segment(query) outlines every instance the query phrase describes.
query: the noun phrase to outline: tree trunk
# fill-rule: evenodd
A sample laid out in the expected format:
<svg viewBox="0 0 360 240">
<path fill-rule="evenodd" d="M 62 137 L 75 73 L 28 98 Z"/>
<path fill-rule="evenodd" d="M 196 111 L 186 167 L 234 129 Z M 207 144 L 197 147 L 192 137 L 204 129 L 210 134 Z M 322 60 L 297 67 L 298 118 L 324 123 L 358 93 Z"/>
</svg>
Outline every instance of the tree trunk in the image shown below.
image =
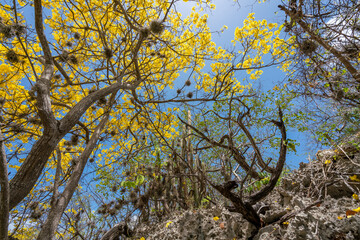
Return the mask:
<svg viewBox="0 0 360 240">
<path fill-rule="evenodd" d="M 82 153 L 78 158 L 79 162 L 71 176 L 63 192 L 58 200 L 54 199 L 54 203 L 50 210 L 50 212 L 36 240 L 48 240 L 53 238 L 56 229 L 60 221 L 62 215 L 67 206 L 71 199 L 77 187 L 87 162 L 87 160 L 92 152 L 96 145 L 102 130 L 105 126 L 108 121 L 109 117 L 109 111 L 107 111 L 107 114 L 103 116 L 103 118 L 95 130 L 89 142 Z M 111 97 L 113 98 L 116 94 L 115 92 Z"/>
<path fill-rule="evenodd" d="M 7 240 L 8 238 L 8 232 L 9 210 L 9 184 L 8 179 L 7 162 L 6 157 L 4 140 L 3 135 L 1 129 L 0 130 L 0 239 Z"/>
<path fill-rule="evenodd" d="M 12 209 L 26 197 L 36 183 L 51 154 L 61 139 L 54 134 L 52 136 L 46 135 L 41 136 L 39 140 L 35 143 L 27 157 L 22 165 L 14 177 L 10 182 L 10 199 L 9 208 Z"/>
</svg>

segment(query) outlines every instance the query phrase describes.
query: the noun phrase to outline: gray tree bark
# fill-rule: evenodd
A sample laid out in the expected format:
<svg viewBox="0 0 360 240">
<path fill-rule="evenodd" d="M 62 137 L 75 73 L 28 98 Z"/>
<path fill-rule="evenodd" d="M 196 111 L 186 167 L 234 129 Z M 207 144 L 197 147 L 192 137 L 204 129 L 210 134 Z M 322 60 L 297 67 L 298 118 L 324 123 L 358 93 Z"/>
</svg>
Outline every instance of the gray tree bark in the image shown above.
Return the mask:
<svg viewBox="0 0 360 240">
<path fill-rule="evenodd" d="M 7 163 L 5 149 L 4 138 L 1 129 L 0 130 L 0 239 L 7 240 L 8 238 L 8 232 L 9 210 L 9 183 L 8 178 Z"/>
</svg>

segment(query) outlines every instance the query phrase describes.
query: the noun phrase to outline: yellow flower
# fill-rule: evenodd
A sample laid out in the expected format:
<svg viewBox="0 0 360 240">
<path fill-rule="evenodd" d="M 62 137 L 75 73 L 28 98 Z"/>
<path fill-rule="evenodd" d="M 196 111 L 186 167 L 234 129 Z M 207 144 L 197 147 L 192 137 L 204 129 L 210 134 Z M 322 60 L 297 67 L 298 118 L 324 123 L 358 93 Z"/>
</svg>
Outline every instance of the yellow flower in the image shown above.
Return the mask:
<svg viewBox="0 0 360 240">
<path fill-rule="evenodd" d="M 355 192 L 352 196 L 355 200 L 359 200 L 359 197 Z"/>
<path fill-rule="evenodd" d="M 358 175 L 354 175 L 349 177 L 350 179 L 350 180 L 358 182 L 360 182 L 360 179 L 356 176 Z"/>
<path fill-rule="evenodd" d="M 360 207 L 359 207 L 355 209 L 353 209 L 353 211 L 358 212 L 360 212 Z"/>
<path fill-rule="evenodd" d="M 277 86 L 276 86 L 272 89 L 276 91 L 279 90 L 281 89 Z"/>
<path fill-rule="evenodd" d="M 323 163 L 326 164 L 330 164 L 331 162 L 331 160 L 327 160 Z"/>
<path fill-rule="evenodd" d="M 168 228 L 168 227 L 172 222 L 173 221 L 169 221 L 166 225 L 166 228 Z"/>
<path fill-rule="evenodd" d="M 254 14 L 256 13 L 249 13 L 247 18 L 253 20 L 255 19 Z"/>
<path fill-rule="evenodd" d="M 250 77 L 250 79 L 254 80 L 258 78 L 257 77 L 255 74 L 251 74 Z"/>
<path fill-rule="evenodd" d="M 284 225 L 288 225 L 290 223 L 288 222 L 283 222 Z"/>
<path fill-rule="evenodd" d="M 249 68 L 251 65 L 251 59 L 248 59 L 243 62 L 243 66 L 241 67 L 245 68 Z"/>
<path fill-rule="evenodd" d="M 3 64 L 1 64 L 0 67 L 0 71 L 4 73 L 6 73 L 12 71 L 10 66 Z"/>
<path fill-rule="evenodd" d="M 336 217 L 340 220 L 344 218 L 345 217 L 340 216 Z"/>
<path fill-rule="evenodd" d="M 219 216 L 218 218 L 217 216 L 213 218 L 216 222 L 217 221 L 219 220 Z"/>
<path fill-rule="evenodd" d="M 270 24 L 269 22 L 268 27 L 271 29 L 277 26 L 277 24 L 271 23 Z"/>
</svg>

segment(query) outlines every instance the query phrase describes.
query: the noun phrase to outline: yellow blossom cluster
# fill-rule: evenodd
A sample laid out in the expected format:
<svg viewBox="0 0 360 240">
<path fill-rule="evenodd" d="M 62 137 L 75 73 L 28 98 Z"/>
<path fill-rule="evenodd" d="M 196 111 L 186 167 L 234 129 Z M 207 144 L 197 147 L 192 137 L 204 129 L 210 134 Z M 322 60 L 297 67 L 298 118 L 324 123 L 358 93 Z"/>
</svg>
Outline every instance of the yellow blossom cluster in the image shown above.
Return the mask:
<svg viewBox="0 0 360 240">
<path fill-rule="evenodd" d="M 280 63 L 283 71 L 288 71 L 291 61 L 286 60 L 288 56 L 294 54 L 293 47 L 288 44 L 284 39 L 280 38 L 281 26 L 279 29 L 277 23 L 269 23 L 265 20 L 255 20 L 254 13 L 250 13 L 243 23 L 243 27 L 235 29 L 233 44 L 241 47 L 238 52 L 241 56 L 241 61 L 237 63 L 236 67 L 239 68 L 247 69 L 247 73 L 250 75 L 250 79 L 254 80 L 259 78 L 263 72 L 260 70 L 253 70 L 268 64 L 264 62 L 265 55 L 271 57 L 271 61 L 273 64 Z"/>
</svg>

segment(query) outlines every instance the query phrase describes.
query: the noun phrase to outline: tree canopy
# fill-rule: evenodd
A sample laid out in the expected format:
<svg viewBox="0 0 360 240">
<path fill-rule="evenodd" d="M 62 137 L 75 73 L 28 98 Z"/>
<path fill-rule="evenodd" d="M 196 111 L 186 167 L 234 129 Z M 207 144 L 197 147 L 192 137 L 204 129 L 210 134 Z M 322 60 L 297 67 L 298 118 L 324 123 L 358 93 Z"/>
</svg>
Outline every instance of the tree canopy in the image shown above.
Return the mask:
<svg viewBox="0 0 360 240">
<path fill-rule="evenodd" d="M 96 0 L 26 1 L 6 1 L 0 4 L 0 128 L 0 185 L 0 239 L 8 239 L 8 235 L 20 239 L 68 239 L 75 237 L 86 239 L 112 239 L 116 236 L 131 235 L 128 225 L 135 218 L 141 221 L 153 221 L 174 210 L 205 207 L 223 199 L 230 204 L 229 209 L 243 214 L 246 219 L 258 228 L 263 226 L 253 206 L 273 190 L 284 170 L 287 149 L 295 151 L 295 142 L 286 136 L 286 125 L 294 126 L 295 122 L 306 117 L 292 110 L 292 99 L 298 95 L 321 96 L 358 107 L 358 100 L 348 94 L 355 92 L 358 81 L 357 64 L 359 58 L 328 44 L 327 35 L 340 41 L 341 37 L 331 35 L 336 31 L 326 24 L 322 31 L 306 22 L 309 14 L 304 6 L 315 7 L 306 2 L 292 3 L 279 7 L 292 20 L 281 25 L 256 18 L 253 12 L 235 29 L 232 49 L 225 49 L 212 41 L 212 35 L 226 29 L 211 30 L 207 24 L 209 13 L 217 7 L 210 1 L 197 0 L 188 16 L 183 16 L 177 9 L 188 1 L 128 0 L 100 1 Z M 264 69 L 276 65 L 291 76 L 289 82 L 266 93 L 261 93 L 250 84 L 260 80 Z M 354 80 L 336 83 L 332 81 L 339 71 L 342 78 L 348 77 Z M 292 77 L 315 64 L 315 68 L 295 80 Z M 354 5 L 350 10 L 349 22 L 357 20 Z M 310 77 L 316 83 L 313 92 L 308 91 Z M 341 23 L 348 26 L 340 13 L 335 14 Z M 326 13 L 312 13 L 318 20 Z M 299 84 L 306 89 L 304 93 L 297 92 Z M 284 40 L 284 30 L 293 34 Z M 335 94 L 339 89 L 346 94 L 341 97 Z M 324 48 L 318 53 L 317 44 Z M 347 37 L 348 33 L 340 32 Z M 232 191 L 240 186 L 237 192 Z"/>
</svg>

